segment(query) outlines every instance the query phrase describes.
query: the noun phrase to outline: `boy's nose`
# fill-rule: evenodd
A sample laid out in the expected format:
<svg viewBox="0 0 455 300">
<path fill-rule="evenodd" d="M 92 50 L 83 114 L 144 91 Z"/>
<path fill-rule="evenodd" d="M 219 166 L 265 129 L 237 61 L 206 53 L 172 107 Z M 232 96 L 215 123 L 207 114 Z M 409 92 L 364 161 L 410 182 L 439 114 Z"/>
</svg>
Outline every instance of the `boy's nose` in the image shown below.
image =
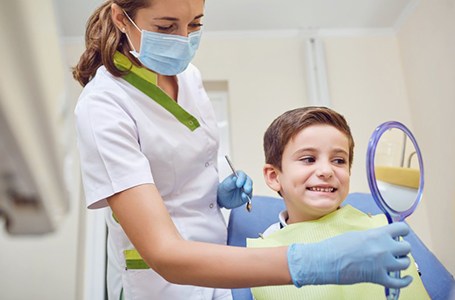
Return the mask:
<svg viewBox="0 0 455 300">
<path fill-rule="evenodd" d="M 329 164 L 320 164 L 318 167 L 317 172 L 316 170 L 316 175 L 319 177 L 325 178 L 329 178 L 333 176 L 333 170 Z"/>
</svg>

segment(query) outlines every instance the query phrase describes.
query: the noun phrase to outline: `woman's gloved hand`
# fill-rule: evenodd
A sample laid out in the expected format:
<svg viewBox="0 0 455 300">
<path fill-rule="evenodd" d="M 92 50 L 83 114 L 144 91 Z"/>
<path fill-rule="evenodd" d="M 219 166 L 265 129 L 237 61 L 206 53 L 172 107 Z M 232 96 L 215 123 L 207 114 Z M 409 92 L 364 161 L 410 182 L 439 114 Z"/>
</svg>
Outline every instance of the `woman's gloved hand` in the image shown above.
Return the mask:
<svg viewBox="0 0 455 300">
<path fill-rule="evenodd" d="M 410 244 L 404 240 L 398 241 L 394 240 L 395 237 L 408 235 L 409 231 L 408 225 L 402 222 L 398 222 L 382 227 L 365 231 L 349 232 L 321 242 L 312 244 L 292 244 L 289 248 L 287 254 L 290 273 L 295 286 L 327 284 L 350 284 L 362 282 L 376 283 L 391 288 L 401 288 L 411 284 L 412 276 L 406 276 L 402 278 L 394 278 L 389 276 L 388 272 L 404 270 L 408 268 L 410 260 L 407 256 L 411 248 Z"/>
<path fill-rule="evenodd" d="M 248 197 L 252 198 L 252 186 L 253 184 L 251 178 L 242 171 L 236 171 L 237 175 L 233 174 L 224 179 L 218 186 L 217 195 L 217 201 L 220 207 L 222 207 L 230 209 L 238 207 L 244 204 L 248 201 Z"/>
</svg>

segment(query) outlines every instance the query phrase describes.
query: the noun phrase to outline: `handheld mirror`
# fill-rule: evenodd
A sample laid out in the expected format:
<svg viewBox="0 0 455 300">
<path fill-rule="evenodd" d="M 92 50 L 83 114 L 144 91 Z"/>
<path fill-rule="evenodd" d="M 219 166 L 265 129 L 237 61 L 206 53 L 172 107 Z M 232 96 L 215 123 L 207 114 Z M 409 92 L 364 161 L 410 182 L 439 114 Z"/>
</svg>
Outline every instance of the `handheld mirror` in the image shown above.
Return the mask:
<svg viewBox="0 0 455 300">
<path fill-rule="evenodd" d="M 367 177 L 372 196 L 378 206 L 385 214 L 389 223 L 402 221 L 414 212 L 421 199 L 424 185 L 424 172 L 422 155 L 416 140 L 410 130 L 404 124 L 394 121 L 390 121 L 382 124 L 376 128 L 371 137 L 368 145 L 366 167 L 367 165 Z M 386 289 L 386 299 L 398 299 L 400 289 Z M 400 277 L 400 271 L 390 273 L 394 277 Z"/>
</svg>

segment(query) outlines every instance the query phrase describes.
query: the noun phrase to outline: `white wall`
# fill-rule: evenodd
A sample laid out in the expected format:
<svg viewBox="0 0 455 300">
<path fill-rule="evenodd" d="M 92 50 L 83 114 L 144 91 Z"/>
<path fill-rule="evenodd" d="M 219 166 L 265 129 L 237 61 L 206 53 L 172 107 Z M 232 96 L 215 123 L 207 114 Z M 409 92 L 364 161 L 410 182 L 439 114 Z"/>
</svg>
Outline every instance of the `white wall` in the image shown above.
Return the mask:
<svg viewBox="0 0 455 300">
<path fill-rule="evenodd" d="M 76 278 L 78 263 L 78 212 L 77 205 L 72 204 L 72 212 L 61 225 L 57 232 L 45 236 L 27 237 L 12 237 L 7 235 L 1 223 L 0 240 L 0 262 L 1 274 L 0 287 L 2 299 L 14 300 L 43 299 L 55 300 L 60 299 L 76 299 Z"/>
<path fill-rule="evenodd" d="M 455 198 L 455 177 L 453 172 L 455 168 L 455 134 L 452 129 L 455 112 L 455 0 L 422 0 L 416 10 L 403 25 L 399 32 L 398 36 L 405 81 L 411 105 L 410 109 L 415 132 L 422 148 L 425 166 L 425 190 L 422 204 L 426 206 L 429 221 L 428 228 L 431 234 L 432 246 L 431 248 L 453 274 L 455 273 Z"/>
</svg>

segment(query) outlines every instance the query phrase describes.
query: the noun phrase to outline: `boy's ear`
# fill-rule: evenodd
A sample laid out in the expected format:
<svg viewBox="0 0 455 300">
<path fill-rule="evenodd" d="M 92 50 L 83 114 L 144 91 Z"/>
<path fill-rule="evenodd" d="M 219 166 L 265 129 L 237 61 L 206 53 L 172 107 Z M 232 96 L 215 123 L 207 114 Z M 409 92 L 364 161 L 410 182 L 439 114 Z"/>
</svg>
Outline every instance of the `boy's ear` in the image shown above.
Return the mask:
<svg viewBox="0 0 455 300">
<path fill-rule="evenodd" d="M 279 180 L 279 172 L 276 167 L 270 164 L 266 164 L 263 169 L 263 173 L 266 184 L 273 190 L 277 192 L 281 191 L 281 186 Z"/>
</svg>

